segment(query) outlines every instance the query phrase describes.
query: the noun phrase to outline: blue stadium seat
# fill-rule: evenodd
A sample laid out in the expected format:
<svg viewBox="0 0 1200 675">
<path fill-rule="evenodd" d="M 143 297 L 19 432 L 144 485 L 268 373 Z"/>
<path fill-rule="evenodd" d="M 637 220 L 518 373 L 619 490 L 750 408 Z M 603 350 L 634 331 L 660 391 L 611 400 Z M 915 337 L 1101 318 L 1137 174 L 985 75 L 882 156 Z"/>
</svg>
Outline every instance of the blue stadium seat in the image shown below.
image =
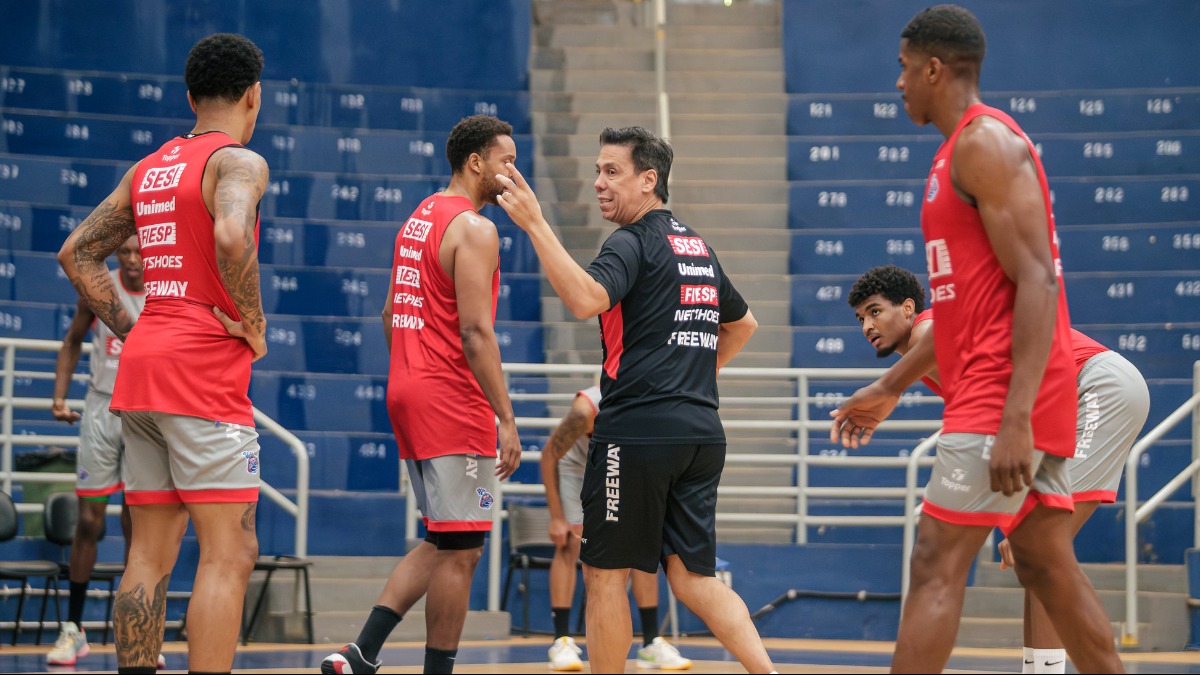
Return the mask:
<svg viewBox="0 0 1200 675">
<path fill-rule="evenodd" d="M 14 251 L 10 251 L 5 255 L 0 254 L 0 298 L 20 302 L 43 303 L 74 303 L 77 296 L 66 275 L 54 254 Z"/>
<path fill-rule="evenodd" d="M 543 329 L 541 323 L 525 322 L 497 321 L 495 330 L 503 362 L 522 363 L 541 363 L 545 361 Z"/>
<path fill-rule="evenodd" d="M 853 321 L 852 313 L 849 320 L 839 325 L 799 326 L 793 328 L 792 367 L 816 368 L 870 368 L 887 367 L 875 355 L 874 350 L 866 343 L 859 326 Z M 847 315 L 838 313 L 843 317 Z"/>
<path fill-rule="evenodd" d="M 983 98 L 985 103 L 1010 114 L 1035 141 L 1040 140 L 1040 134 L 1053 133 L 1117 132 L 1136 130 L 1159 131 L 1194 129 L 1196 112 L 1200 109 L 1200 94 L 1174 89 L 1147 90 L 1135 92 L 1103 89 L 1065 91 L 1012 91 L 1004 95 L 984 93 Z"/>
<path fill-rule="evenodd" d="M 788 95 L 787 132 L 789 136 L 933 136 L 936 131 L 919 127 L 912 122 L 905 111 L 899 92 L 879 94 L 824 94 L 800 93 Z"/>
<path fill-rule="evenodd" d="M 1197 220 L 1193 197 L 1200 194 L 1200 180 L 1190 177 L 1172 177 L 1073 178 L 1058 178 L 1050 182 L 1057 225 L 1085 225 L 1143 223 L 1161 223 Z"/>
<path fill-rule="evenodd" d="M 18 202 L 5 201 L 0 203 L 0 249 L 25 251 L 34 250 L 33 243 L 35 227 L 33 209 L 30 205 Z M 55 246 L 54 251 L 59 249 Z"/>
<path fill-rule="evenodd" d="M 9 133 L 0 137 L 0 150 L 11 153 L 73 158 L 123 161 L 132 164 L 158 148 L 170 138 L 189 131 L 193 124 L 187 121 L 161 122 L 142 119 L 121 121 L 76 114 L 48 113 L 25 114 L 6 112 L 0 116 L 0 123 L 20 133 Z"/>
<path fill-rule="evenodd" d="M 370 269 L 268 266 L 264 265 L 261 270 L 261 285 L 264 310 L 271 314 L 291 314 L 315 316 L 378 316 L 387 292 L 390 275 L 388 269 Z"/>
<path fill-rule="evenodd" d="M 875 266 L 893 264 L 920 274 L 925 268 L 925 251 L 921 231 L 914 227 L 902 229 L 856 229 L 828 230 L 806 229 L 792 232 L 788 271 L 792 274 L 860 274 Z"/>
<path fill-rule="evenodd" d="M 498 321 L 536 322 L 541 320 L 541 283 L 540 276 L 535 274 L 501 274 L 500 285 L 496 317 Z"/>
<path fill-rule="evenodd" d="M 1200 271 L 1174 272 L 1065 273 L 1065 282 L 1072 321 L 1081 324 L 1098 324 L 1118 322 L 1129 324 L 1144 324 L 1168 322 L 1186 323 L 1200 320 Z"/>
<path fill-rule="evenodd" d="M 905 180 L 869 180 L 846 182 L 824 181 L 794 182 L 789 185 L 789 197 L 788 224 L 791 229 L 815 228 L 898 227 L 919 229 L 920 206 L 923 202 L 924 176 L 919 179 Z"/>
<path fill-rule="evenodd" d="M 547 394 L 549 387 L 547 378 L 543 376 L 514 376 L 510 377 L 508 386 L 510 393 L 515 395 L 532 394 Z M 544 402 L 533 400 L 529 401 L 513 400 L 514 414 L 519 417 L 543 417 L 547 415 L 547 407 Z M 531 434 L 540 432 L 531 430 L 522 434 L 522 441 L 527 450 L 541 449 L 540 444 L 535 447 L 529 447 L 534 442 L 544 443 L 544 438 L 539 439 L 534 436 L 526 437 L 526 433 Z"/>
<path fill-rule="evenodd" d="M 18 250 L 57 253 L 68 235 L 91 211 L 91 207 L 59 207 L 35 205 L 17 201 L 0 201 L 0 248 Z"/>
<path fill-rule="evenodd" d="M 12 200 L 59 205 L 72 205 L 93 207 L 105 199 L 118 184 L 121 178 L 133 163 L 129 162 L 122 163 L 81 160 L 76 161 L 16 156 L 0 154 L 0 200 Z"/>
<path fill-rule="evenodd" d="M 302 432 L 296 435 L 309 448 L 310 468 L 310 489 L 317 490 L 364 491 L 396 491 L 399 487 L 399 455 L 394 437 L 390 431 L 386 433 Z M 295 458 L 290 448 L 274 436 L 262 433 L 259 440 L 264 452 L 263 466 L 264 476 L 277 489 L 295 489 Z"/>
<path fill-rule="evenodd" d="M 66 328 L 74 314 L 74 305 L 42 303 L 15 302 L 8 300 L 0 300 L 0 337 L 11 337 L 33 339 L 61 339 L 65 333 Z"/>
<path fill-rule="evenodd" d="M 1190 382 L 1194 362 L 1200 359 L 1200 323 L 1152 324 L 1135 324 L 1123 325 L 1103 324 L 1090 325 L 1073 319 L 1073 326 L 1102 344 L 1120 353 L 1136 366 L 1146 379 L 1185 378 Z M 1166 411 L 1158 410 L 1161 414 L 1159 420 L 1185 400 L 1180 398 Z M 1152 398 L 1152 412 L 1156 410 L 1157 402 Z M 1110 316 L 1120 317 L 1115 312 Z M 1189 318 L 1195 318 L 1194 312 Z"/>
<path fill-rule="evenodd" d="M 1194 269 L 1200 252 L 1200 223 L 1174 223 L 1158 225 L 1080 226 L 1063 226 L 1058 228 L 1061 244 L 1061 254 L 1066 271 L 1094 272 L 1184 270 Z"/>
<path fill-rule="evenodd" d="M 814 326 L 854 327 L 858 325 L 854 315 L 854 309 L 848 305 L 849 290 L 858 276 L 850 275 L 792 275 L 791 280 L 791 325 L 799 327 Z"/>
<path fill-rule="evenodd" d="M 790 137 L 788 141 L 788 181 L 799 181 L 926 179 L 932 160 L 943 139 L 939 136 L 921 135 L 909 137 L 883 137 L 861 138 L 847 136 L 825 137 Z"/>
<path fill-rule="evenodd" d="M 358 375 L 286 374 L 265 372 L 256 374 L 251 382 L 250 397 L 254 405 L 288 429 L 316 431 L 348 431 L 388 433 L 391 429 L 386 410 L 386 378 Z"/>
<path fill-rule="evenodd" d="M 67 110 L 67 85 L 64 74 L 4 66 L 0 66 L 0 103 L 5 108 L 37 109 L 59 111 Z"/>
<path fill-rule="evenodd" d="M 1122 134 L 1071 135 L 1067 137 L 1048 134 L 1032 138 L 1040 150 L 1045 170 L 1053 185 L 1057 176 L 1144 176 L 1197 173 L 1200 169 L 1200 145 L 1195 131 L 1174 131 L 1169 133 L 1150 133 L 1133 136 Z"/>
</svg>

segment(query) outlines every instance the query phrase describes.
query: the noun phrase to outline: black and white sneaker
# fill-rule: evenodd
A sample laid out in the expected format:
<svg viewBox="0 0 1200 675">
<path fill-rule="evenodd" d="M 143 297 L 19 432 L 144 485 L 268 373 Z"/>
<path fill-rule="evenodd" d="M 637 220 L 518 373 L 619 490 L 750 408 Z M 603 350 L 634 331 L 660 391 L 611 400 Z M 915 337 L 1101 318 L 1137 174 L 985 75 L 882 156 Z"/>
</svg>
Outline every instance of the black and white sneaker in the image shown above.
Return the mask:
<svg viewBox="0 0 1200 675">
<path fill-rule="evenodd" d="M 328 656 L 322 661 L 320 671 L 326 675 L 374 675 L 382 666 L 382 661 L 377 661 L 373 664 L 368 662 L 363 656 L 358 646 L 351 642 L 337 652 Z"/>
</svg>

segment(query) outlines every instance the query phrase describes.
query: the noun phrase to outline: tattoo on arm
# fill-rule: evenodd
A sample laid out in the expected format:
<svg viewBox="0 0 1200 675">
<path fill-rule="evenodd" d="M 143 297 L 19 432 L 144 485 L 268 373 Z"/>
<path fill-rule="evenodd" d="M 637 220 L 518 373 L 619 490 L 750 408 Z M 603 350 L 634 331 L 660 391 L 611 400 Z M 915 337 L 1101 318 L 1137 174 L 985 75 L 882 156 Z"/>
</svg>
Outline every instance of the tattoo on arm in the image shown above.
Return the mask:
<svg viewBox="0 0 1200 675">
<path fill-rule="evenodd" d="M 148 596 L 145 586 L 139 582 L 131 591 L 118 593 L 113 606 L 113 615 L 118 667 L 151 667 L 155 665 L 162 646 L 164 633 L 167 586 L 170 577 L 169 573 L 159 581 L 153 592 L 153 597 Z"/>
<path fill-rule="evenodd" d="M 248 503 L 241 517 L 241 525 L 243 530 L 247 532 L 254 532 L 256 527 L 256 512 L 257 504 L 256 502 Z"/>
<path fill-rule="evenodd" d="M 73 251 L 74 271 L 70 281 L 99 319 L 109 326 L 118 337 L 125 340 L 135 320 L 121 303 L 105 262 L 106 258 L 128 238 L 136 233 L 132 209 L 121 207 L 111 196 L 93 211 L 79 227 L 79 235 Z"/>
<path fill-rule="evenodd" d="M 546 444 L 556 454 L 556 458 L 561 459 L 571 448 L 577 439 L 586 432 L 587 421 L 580 415 L 573 411 L 568 413 L 552 433 Z"/>
<path fill-rule="evenodd" d="M 241 234 L 240 249 L 236 255 L 228 255 L 219 244 L 217 250 L 217 263 L 222 280 L 244 324 L 248 329 L 261 334 L 265 326 L 260 291 L 260 275 L 255 236 L 258 203 L 264 193 L 268 177 L 266 163 L 256 156 L 248 156 L 249 151 L 238 150 L 223 152 L 216 163 L 217 181 L 215 201 L 216 220 L 239 224 Z"/>
</svg>

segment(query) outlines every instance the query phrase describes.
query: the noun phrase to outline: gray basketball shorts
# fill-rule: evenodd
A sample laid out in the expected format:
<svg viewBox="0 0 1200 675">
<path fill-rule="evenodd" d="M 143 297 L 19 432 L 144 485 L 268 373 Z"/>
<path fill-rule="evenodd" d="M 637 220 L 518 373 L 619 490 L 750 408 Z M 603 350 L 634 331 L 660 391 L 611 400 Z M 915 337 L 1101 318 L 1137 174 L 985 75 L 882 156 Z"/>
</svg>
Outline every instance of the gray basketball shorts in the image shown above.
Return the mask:
<svg viewBox="0 0 1200 675">
<path fill-rule="evenodd" d="M 940 436 L 937 446 L 937 456 L 930 480 L 925 489 L 922 513 L 953 524 L 992 527 L 1000 527 L 1007 535 L 1039 501 L 1048 506 L 1073 510 L 1073 504 L 1066 458 L 1050 455 L 1038 450 L 1034 450 L 1034 485 L 1008 496 L 991 490 L 989 464 L 995 436 L 967 433 L 951 433 Z"/>
<path fill-rule="evenodd" d="M 431 532 L 457 532 L 488 531 L 492 530 L 492 519 L 497 481 L 495 475 L 496 458 L 468 455 L 448 455 L 420 460 L 406 459 L 414 499 L 418 508 L 423 513 L 425 526 Z"/>
<path fill-rule="evenodd" d="M 1114 503 L 1129 452 L 1148 416 L 1150 402 L 1148 389 L 1145 381 L 1135 366 L 1117 352 L 1107 351 L 1092 356 L 1085 364 L 1078 377 L 1078 415 L 1075 457 L 1068 461 L 1074 502 L 1099 501 L 1105 503 Z"/>
<path fill-rule="evenodd" d="M 257 503 L 261 478 L 260 451 L 257 431 L 252 427 L 154 411 L 122 411 L 123 435 L 126 451 L 125 476 L 127 504 L 134 505 L 181 503 Z"/>
<path fill-rule="evenodd" d="M 122 472 L 122 460 L 124 447 L 121 436 L 122 424 L 121 418 L 110 412 L 111 395 L 89 389 L 86 394 L 84 409 L 80 423 L 76 491 L 78 497 L 92 499 L 103 499 L 123 489 Z"/>
<path fill-rule="evenodd" d="M 583 472 L 564 471 L 560 465 L 558 473 L 559 480 L 558 484 L 560 500 L 564 515 L 569 525 L 582 527 L 583 519 L 582 498 Z"/>
</svg>

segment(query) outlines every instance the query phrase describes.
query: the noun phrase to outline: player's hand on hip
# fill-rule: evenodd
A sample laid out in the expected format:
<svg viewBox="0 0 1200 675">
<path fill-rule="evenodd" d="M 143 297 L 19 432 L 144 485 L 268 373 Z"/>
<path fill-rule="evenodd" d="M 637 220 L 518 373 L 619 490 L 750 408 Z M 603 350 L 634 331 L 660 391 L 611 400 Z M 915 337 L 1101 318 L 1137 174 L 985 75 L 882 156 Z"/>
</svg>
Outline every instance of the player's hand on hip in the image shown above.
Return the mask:
<svg viewBox="0 0 1200 675">
<path fill-rule="evenodd" d="M 1010 568 L 1015 569 L 1015 560 L 1013 556 L 1011 544 L 1008 539 L 1003 539 L 998 545 L 999 552 L 1001 557 L 1000 569 L 1003 570 Z"/>
<path fill-rule="evenodd" d="M 1020 425 L 1002 423 L 990 451 L 991 455 L 989 467 L 991 490 L 1009 496 L 1022 491 L 1033 484 L 1033 457 L 1034 451 L 1032 431 L 1028 423 Z"/>
<path fill-rule="evenodd" d="M 254 352 L 253 362 L 260 359 L 267 354 L 267 346 L 264 334 L 247 330 L 245 324 L 241 321 L 235 321 L 218 307 L 213 307 L 214 314 L 221 322 L 229 335 L 245 340 Z"/>
<path fill-rule="evenodd" d="M 570 534 L 570 526 L 565 518 L 551 518 L 548 529 L 548 534 L 551 540 L 557 548 L 565 548 Z"/>
<path fill-rule="evenodd" d="M 888 417 L 899 401 L 899 396 L 890 392 L 876 382 L 858 390 L 836 409 L 829 413 L 833 420 L 830 433 L 830 440 L 835 443 L 840 442 L 845 447 L 855 448 L 868 443 L 879 424 Z"/>
<path fill-rule="evenodd" d="M 512 163 L 506 163 L 506 167 L 511 175 L 497 174 L 496 178 L 504 186 L 504 191 L 496 198 L 497 204 L 501 206 L 517 225 L 524 230 L 528 230 L 543 220 L 540 205 L 535 194 L 521 174 Z"/>
<path fill-rule="evenodd" d="M 81 418 L 80 413 L 71 410 L 67 405 L 65 399 L 54 399 L 52 403 L 51 412 L 55 419 L 72 424 Z"/>
<path fill-rule="evenodd" d="M 522 449 L 515 422 L 500 423 L 498 430 L 499 450 L 495 474 L 500 480 L 505 480 L 514 473 L 519 466 L 521 459 L 521 453 Z"/>
</svg>

